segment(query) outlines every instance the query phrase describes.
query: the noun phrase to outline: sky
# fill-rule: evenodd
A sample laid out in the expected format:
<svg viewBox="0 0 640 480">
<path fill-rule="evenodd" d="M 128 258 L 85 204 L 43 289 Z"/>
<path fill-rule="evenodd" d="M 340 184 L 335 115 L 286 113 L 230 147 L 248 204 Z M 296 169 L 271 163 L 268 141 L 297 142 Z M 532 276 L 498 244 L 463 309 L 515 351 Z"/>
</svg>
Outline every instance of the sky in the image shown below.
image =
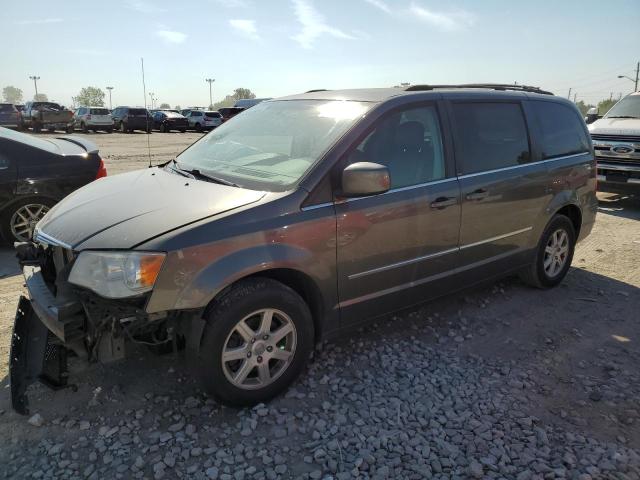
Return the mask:
<svg viewBox="0 0 640 480">
<path fill-rule="evenodd" d="M 158 102 L 184 106 L 209 105 L 209 87 L 204 78 L 213 78 L 213 103 L 240 87 L 249 88 L 259 97 L 275 97 L 320 88 L 390 87 L 406 81 L 413 84 L 514 83 L 534 85 L 567 97 L 570 87 L 578 99 L 589 103 L 632 91 L 634 83 L 617 75 L 633 77 L 640 54 L 640 0 L 538 0 L 534 1 L 470 0 L 437 1 L 427 0 L 200 0 L 196 1 L 132 0 L 88 1 L 64 0 L 5 0 L 2 5 L 3 41 L 0 50 L 0 89 L 11 84 L 23 90 L 26 101 L 35 94 L 30 75 L 39 75 L 38 91 L 67 106 L 84 86 L 113 87 L 113 105 L 144 105 L 140 58 L 144 58 L 147 92 L 153 92 Z"/>
</svg>

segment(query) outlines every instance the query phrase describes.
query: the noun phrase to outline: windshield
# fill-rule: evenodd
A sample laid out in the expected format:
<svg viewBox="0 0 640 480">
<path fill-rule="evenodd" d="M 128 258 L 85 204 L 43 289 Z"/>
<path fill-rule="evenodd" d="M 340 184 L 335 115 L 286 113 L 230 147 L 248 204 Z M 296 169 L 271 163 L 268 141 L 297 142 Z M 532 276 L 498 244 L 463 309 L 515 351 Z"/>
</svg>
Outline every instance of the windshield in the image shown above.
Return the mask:
<svg viewBox="0 0 640 480">
<path fill-rule="evenodd" d="M 181 168 L 198 170 L 232 182 L 244 187 L 258 190 L 283 191 L 297 182 L 332 144 L 350 128 L 370 108 L 371 104 L 348 101 L 326 101 L 295 100 L 266 102 L 261 103 L 211 132 L 178 156 L 177 160 Z"/>
<path fill-rule="evenodd" d="M 621 100 L 612 107 L 607 113 L 604 118 L 627 117 L 640 118 L 640 95 L 629 95 Z"/>
</svg>

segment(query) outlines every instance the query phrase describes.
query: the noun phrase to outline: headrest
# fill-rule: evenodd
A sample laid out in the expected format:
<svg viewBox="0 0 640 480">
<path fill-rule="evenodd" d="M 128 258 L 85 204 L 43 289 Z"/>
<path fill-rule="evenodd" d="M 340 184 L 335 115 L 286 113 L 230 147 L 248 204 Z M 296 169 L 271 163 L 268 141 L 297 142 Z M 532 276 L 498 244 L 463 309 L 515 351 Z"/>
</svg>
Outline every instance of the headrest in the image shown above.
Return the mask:
<svg viewBox="0 0 640 480">
<path fill-rule="evenodd" d="M 397 129 L 396 138 L 397 146 L 404 149 L 408 149 L 421 148 L 424 143 L 424 127 L 420 122 L 414 121 L 410 121 L 401 124 Z"/>
</svg>

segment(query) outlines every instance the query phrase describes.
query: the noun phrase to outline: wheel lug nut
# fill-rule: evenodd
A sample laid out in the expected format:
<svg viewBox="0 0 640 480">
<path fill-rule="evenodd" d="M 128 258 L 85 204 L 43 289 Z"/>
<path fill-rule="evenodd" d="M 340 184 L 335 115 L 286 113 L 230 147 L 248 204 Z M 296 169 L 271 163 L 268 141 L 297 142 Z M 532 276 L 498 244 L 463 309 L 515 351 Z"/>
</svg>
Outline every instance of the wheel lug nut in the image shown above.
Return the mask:
<svg viewBox="0 0 640 480">
<path fill-rule="evenodd" d="M 256 340 L 254 337 L 251 341 L 252 344 L 254 344 Z"/>
<path fill-rule="evenodd" d="M 264 335 L 263 338 L 263 340 L 268 340 L 269 336 L 270 335 Z"/>
<path fill-rule="evenodd" d="M 267 346 L 266 350 L 269 352 L 272 352 L 273 351 L 273 347 L 271 346 Z"/>
<path fill-rule="evenodd" d="M 248 352 L 247 354 L 247 358 L 250 358 L 252 354 L 250 353 L 252 352 Z"/>
<path fill-rule="evenodd" d="M 258 356 L 257 358 L 257 362 L 260 363 L 261 363 L 263 359 L 262 356 Z"/>
</svg>

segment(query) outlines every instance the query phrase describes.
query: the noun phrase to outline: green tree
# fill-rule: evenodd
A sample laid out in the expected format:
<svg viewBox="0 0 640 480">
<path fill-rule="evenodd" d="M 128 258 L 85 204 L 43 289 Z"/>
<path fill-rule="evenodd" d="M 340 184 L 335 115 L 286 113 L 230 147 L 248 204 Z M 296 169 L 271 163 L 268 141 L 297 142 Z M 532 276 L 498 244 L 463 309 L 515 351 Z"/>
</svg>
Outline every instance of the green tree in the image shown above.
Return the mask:
<svg viewBox="0 0 640 480">
<path fill-rule="evenodd" d="M 237 100 L 244 99 L 252 99 L 257 97 L 250 89 L 244 88 L 236 88 L 233 93 L 233 94 L 225 96 L 224 99 L 214 104 L 209 106 L 209 108 L 216 110 L 221 108 L 233 106 Z"/>
<path fill-rule="evenodd" d="M 599 115 L 603 115 L 607 113 L 613 106 L 618 101 L 611 99 L 607 99 L 600 101 L 597 106 L 598 108 L 598 113 Z"/>
<path fill-rule="evenodd" d="M 23 94 L 22 90 L 16 87 L 12 86 L 7 86 L 3 89 L 2 93 L 4 101 L 8 103 L 17 104 L 21 103 L 23 98 Z"/>
<path fill-rule="evenodd" d="M 42 93 L 37 93 L 39 94 L 34 95 L 33 100 L 35 101 L 42 102 L 46 102 L 48 101 L 48 97 L 46 94 Z"/>
<path fill-rule="evenodd" d="M 594 107 L 594 105 L 590 104 L 585 104 L 585 102 L 581 100 L 577 102 L 576 101 L 576 105 L 584 117 L 589 109 Z"/>
<path fill-rule="evenodd" d="M 170 104 L 166 103 L 162 103 L 161 105 L 160 103 L 159 109 L 171 109 Z"/>
<path fill-rule="evenodd" d="M 77 104 L 80 106 L 97 106 L 101 107 L 105 105 L 104 104 L 105 93 L 99 88 L 89 86 L 81 89 L 79 93 L 76 98 Z"/>
<path fill-rule="evenodd" d="M 177 105 L 173 108 L 176 110 L 181 110 L 181 106 L 179 105 Z"/>
</svg>

